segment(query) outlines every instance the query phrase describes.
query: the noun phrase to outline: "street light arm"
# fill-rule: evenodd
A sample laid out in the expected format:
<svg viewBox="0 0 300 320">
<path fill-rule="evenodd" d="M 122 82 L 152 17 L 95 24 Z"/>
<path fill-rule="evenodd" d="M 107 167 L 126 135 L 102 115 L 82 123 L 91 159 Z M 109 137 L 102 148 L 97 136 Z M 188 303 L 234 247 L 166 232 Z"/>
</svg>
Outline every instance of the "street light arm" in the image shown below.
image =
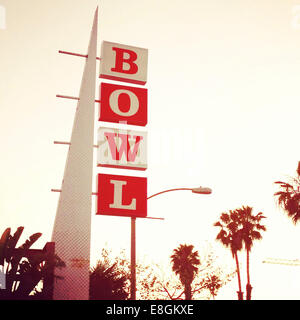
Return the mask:
<svg viewBox="0 0 300 320">
<path fill-rule="evenodd" d="M 153 197 L 164 193 L 173 191 L 186 190 L 194 192 L 192 193 L 205 194 L 210 194 L 212 189 L 206 188 L 198 187 L 200 188 L 177 188 L 165 190 L 154 194 L 148 197 L 147 200 L 148 200 Z"/>
<path fill-rule="evenodd" d="M 147 198 L 147 200 L 148 200 L 153 197 L 164 193 L 173 191 L 186 190 L 192 191 L 194 189 L 190 188 L 177 188 L 173 189 L 170 189 L 159 192 L 152 195 Z"/>
</svg>

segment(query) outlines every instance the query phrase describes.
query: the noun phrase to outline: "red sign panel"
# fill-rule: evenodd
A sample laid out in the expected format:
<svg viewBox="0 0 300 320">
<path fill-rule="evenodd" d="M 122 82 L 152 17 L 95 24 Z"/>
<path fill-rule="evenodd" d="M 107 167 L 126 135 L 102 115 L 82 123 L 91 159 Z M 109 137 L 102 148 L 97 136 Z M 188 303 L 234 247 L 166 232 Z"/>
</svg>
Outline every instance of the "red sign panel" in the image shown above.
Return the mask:
<svg viewBox="0 0 300 320">
<path fill-rule="evenodd" d="M 147 123 L 147 89 L 127 86 L 117 85 L 106 83 L 101 83 L 100 92 L 100 114 L 99 121 L 102 121 L 118 123 L 122 122 L 128 124 L 141 126 L 145 126 Z"/>
<path fill-rule="evenodd" d="M 135 217 L 147 217 L 147 179 L 148 178 L 105 174 L 98 174 L 98 187 L 97 210 L 97 214 L 105 215 Z"/>
</svg>

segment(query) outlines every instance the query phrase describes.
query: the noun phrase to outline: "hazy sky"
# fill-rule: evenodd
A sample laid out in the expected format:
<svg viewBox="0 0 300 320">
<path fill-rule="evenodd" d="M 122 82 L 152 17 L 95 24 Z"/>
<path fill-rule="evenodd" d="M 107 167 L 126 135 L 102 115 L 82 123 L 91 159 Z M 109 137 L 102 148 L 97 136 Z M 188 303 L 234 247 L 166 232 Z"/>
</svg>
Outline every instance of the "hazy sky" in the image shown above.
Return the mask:
<svg viewBox="0 0 300 320">
<path fill-rule="evenodd" d="M 56 94 L 78 96 L 85 59 L 58 54 L 58 49 L 86 54 L 94 11 L 99 4 L 99 17 L 98 56 L 102 39 L 149 49 L 148 80 L 146 86 L 149 91 L 148 148 L 148 169 L 145 173 L 126 170 L 126 174 L 148 176 L 148 195 L 170 188 L 206 186 L 213 189 L 213 195 L 196 195 L 186 191 L 169 193 L 148 201 L 148 216 L 164 217 L 165 221 L 137 220 L 137 256 L 156 261 L 167 259 L 178 244 L 187 242 L 199 247 L 208 242 L 213 244 L 218 230 L 212 226 L 222 212 L 245 205 L 253 206 L 255 212 L 263 211 L 268 229 L 262 241 L 253 248 L 251 269 L 254 299 L 299 299 L 300 268 L 261 264 L 262 259 L 269 257 L 292 259 L 300 258 L 299 246 L 300 234 L 299 226 L 294 226 L 275 205 L 273 194 L 276 189 L 273 182 L 294 174 L 300 155 L 299 143 L 300 67 L 300 1 L 280 0 L 188 0 L 184 1 L 96 0 L 0 0 L 0 28 L 0 71 L 0 113 L 1 176 L 0 191 L 0 232 L 9 226 L 14 229 L 21 225 L 25 226 L 24 237 L 36 232 L 42 232 L 43 236 L 35 246 L 40 247 L 50 240 L 59 195 L 51 192 L 51 188 L 60 188 L 68 147 L 53 144 L 54 140 L 69 141 L 76 105 L 75 101 L 55 98 Z M 130 249 L 130 218 L 94 216 L 95 208 L 92 214 L 92 263 L 96 260 L 104 244 L 113 249 Z M 220 297 L 236 299 L 237 282 L 234 278 L 230 288 L 221 292 Z M 235 264 L 228 251 L 217 245 L 216 249 L 224 264 Z M 95 166 L 94 176 L 97 172 L 123 174 L 125 170 L 101 170 Z M 100 123 L 95 118 L 95 133 Z M 243 273 L 243 287 L 246 279 Z"/>
</svg>

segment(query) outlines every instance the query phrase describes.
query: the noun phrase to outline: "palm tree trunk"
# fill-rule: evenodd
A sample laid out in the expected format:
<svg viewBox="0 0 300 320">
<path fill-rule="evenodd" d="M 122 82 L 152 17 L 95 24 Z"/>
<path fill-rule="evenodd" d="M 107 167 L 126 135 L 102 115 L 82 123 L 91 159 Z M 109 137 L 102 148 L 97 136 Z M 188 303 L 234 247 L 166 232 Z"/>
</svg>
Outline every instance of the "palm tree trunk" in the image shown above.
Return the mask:
<svg viewBox="0 0 300 320">
<path fill-rule="evenodd" d="M 249 260 L 250 260 L 249 258 L 250 254 L 249 255 L 250 252 L 248 248 L 247 250 L 247 277 L 246 294 L 246 300 L 251 300 L 251 295 L 252 287 L 250 283 L 250 272 L 249 267 L 250 263 Z"/>
<path fill-rule="evenodd" d="M 237 292 L 238 296 L 238 300 L 243 300 L 243 294 L 241 284 L 240 270 L 239 265 L 238 256 L 236 252 L 234 255 L 236 263 L 237 270 L 238 282 L 239 291 Z"/>
<path fill-rule="evenodd" d="M 247 284 L 250 284 L 250 280 L 249 265 L 249 251 L 247 248 Z"/>
<path fill-rule="evenodd" d="M 187 283 L 185 285 L 185 300 L 192 300 L 191 288 L 191 284 Z"/>
</svg>

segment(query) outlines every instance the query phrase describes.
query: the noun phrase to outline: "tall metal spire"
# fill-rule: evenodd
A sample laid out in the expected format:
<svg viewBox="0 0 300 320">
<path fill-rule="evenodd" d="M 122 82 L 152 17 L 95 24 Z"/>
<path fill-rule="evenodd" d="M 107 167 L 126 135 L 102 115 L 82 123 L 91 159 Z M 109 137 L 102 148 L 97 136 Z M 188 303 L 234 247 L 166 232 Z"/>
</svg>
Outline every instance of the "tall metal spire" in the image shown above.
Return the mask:
<svg viewBox="0 0 300 320">
<path fill-rule="evenodd" d="M 55 242 L 56 254 L 65 262 L 66 267 L 60 270 L 57 267 L 54 274 L 64 279 L 54 279 L 54 288 L 53 299 L 58 300 L 85 300 L 89 299 L 89 278 L 90 256 L 91 212 L 91 203 L 93 172 L 94 117 L 95 107 L 96 63 L 97 39 L 98 15 L 98 7 L 95 13 L 88 51 L 88 56 L 86 60 L 72 133 L 69 150 L 66 162 L 65 170 L 52 236 L 52 241 Z"/>
</svg>

